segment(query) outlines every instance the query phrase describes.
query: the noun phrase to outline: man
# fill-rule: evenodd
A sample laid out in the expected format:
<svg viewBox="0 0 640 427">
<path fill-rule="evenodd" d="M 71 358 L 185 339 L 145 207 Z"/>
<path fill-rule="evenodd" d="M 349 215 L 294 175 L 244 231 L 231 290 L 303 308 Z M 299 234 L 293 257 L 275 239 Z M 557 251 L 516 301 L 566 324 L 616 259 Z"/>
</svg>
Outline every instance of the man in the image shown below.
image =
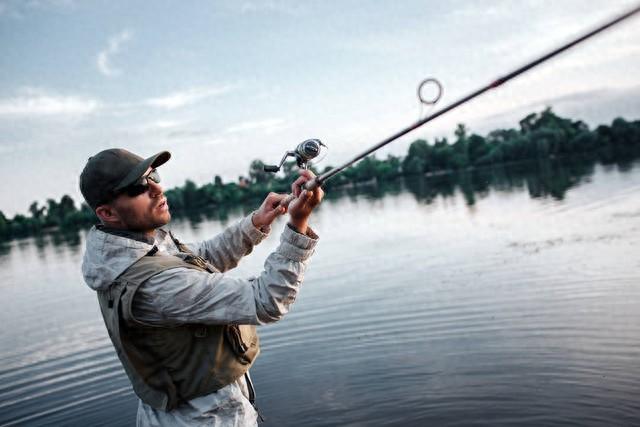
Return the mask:
<svg viewBox="0 0 640 427">
<path fill-rule="evenodd" d="M 86 283 L 97 292 L 102 314 L 114 347 L 139 399 L 137 426 L 233 426 L 256 425 L 258 415 L 253 405 L 254 393 L 248 371 L 260 351 L 255 326 L 277 321 L 287 313 L 298 292 L 308 260 L 317 242 L 317 236 L 308 226 L 309 215 L 323 198 L 323 190 L 305 191 L 300 187 L 314 175 L 304 170 L 291 187 L 295 198 L 287 208 L 279 203 L 287 196 L 273 193 L 268 195 L 258 210 L 210 240 L 188 245 L 182 244 L 169 232 L 161 227 L 167 224 L 171 217 L 156 168 L 168 161 L 171 155 L 165 151 L 145 159 L 123 149 L 108 149 L 90 158 L 80 177 L 81 192 L 102 223 L 88 232 L 82 270 Z M 288 211 L 290 219 L 280 238 L 280 246 L 265 260 L 264 271 L 257 277 L 245 279 L 231 277 L 222 273 L 235 267 L 240 259 L 265 238 L 273 221 Z"/>
</svg>

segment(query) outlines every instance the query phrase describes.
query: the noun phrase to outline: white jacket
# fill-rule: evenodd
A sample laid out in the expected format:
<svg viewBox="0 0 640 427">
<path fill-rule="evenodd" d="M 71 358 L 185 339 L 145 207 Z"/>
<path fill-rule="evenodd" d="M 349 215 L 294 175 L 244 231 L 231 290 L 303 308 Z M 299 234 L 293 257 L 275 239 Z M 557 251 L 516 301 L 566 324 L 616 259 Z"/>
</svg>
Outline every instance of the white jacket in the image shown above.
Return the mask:
<svg viewBox="0 0 640 427">
<path fill-rule="evenodd" d="M 245 324 L 263 324 L 277 321 L 284 316 L 295 299 L 309 258 L 314 251 L 318 238 L 310 229 L 306 237 L 285 226 L 278 248 L 266 258 L 263 272 L 257 277 L 245 279 L 231 277 L 223 273 L 235 267 L 240 259 L 251 252 L 267 235 L 254 227 L 249 216 L 228 228 L 212 239 L 195 244 L 186 244 L 190 249 L 207 260 L 222 272 L 213 274 L 186 268 L 171 269 L 154 276 L 139 288 L 133 301 L 133 312 L 138 319 L 150 323 L 165 326 L 187 323 L 220 324 L 236 323 Z M 235 382 L 214 393 L 194 399 L 170 412 L 157 411 L 140 400 L 138 409 L 137 426 L 237 426 L 256 425 L 257 414 L 249 401 L 247 385 L 242 377 Z M 88 232 L 82 270 L 87 285 L 95 290 L 107 288 L 121 273 L 155 246 L 161 251 L 176 253 L 177 248 L 166 231 L 158 229 L 154 240 L 132 234 L 118 235 L 94 227 Z"/>
</svg>

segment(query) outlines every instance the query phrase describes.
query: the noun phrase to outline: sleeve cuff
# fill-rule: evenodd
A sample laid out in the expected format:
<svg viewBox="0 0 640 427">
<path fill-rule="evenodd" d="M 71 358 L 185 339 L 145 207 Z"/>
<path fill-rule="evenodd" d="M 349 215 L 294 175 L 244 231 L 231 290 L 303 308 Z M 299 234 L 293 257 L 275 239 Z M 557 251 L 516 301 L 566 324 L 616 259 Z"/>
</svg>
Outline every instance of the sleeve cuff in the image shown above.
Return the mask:
<svg viewBox="0 0 640 427">
<path fill-rule="evenodd" d="M 253 225 L 252 219 L 253 213 L 242 219 L 241 228 L 244 234 L 245 234 L 250 238 L 251 242 L 255 245 L 259 243 L 267 237 L 270 231 L 270 227 L 268 226 L 263 228 L 262 230 L 257 228 Z"/>
<path fill-rule="evenodd" d="M 310 257 L 314 253 L 315 247 L 319 238 L 315 232 L 309 227 L 308 227 L 306 236 L 298 233 L 288 226 L 286 226 L 280 238 L 280 245 L 277 250 L 277 252 L 290 259 L 296 261 L 304 261 Z"/>
</svg>

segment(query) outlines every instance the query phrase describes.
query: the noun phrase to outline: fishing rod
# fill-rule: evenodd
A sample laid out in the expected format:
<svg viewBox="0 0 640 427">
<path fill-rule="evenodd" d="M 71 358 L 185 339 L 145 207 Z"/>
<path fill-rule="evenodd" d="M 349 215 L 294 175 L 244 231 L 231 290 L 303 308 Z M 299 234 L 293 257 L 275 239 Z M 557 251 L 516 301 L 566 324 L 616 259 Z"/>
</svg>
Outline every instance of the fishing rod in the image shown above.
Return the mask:
<svg viewBox="0 0 640 427">
<path fill-rule="evenodd" d="M 412 131 L 483 94 L 502 85 L 508 81 L 526 72 L 574 46 L 615 25 L 631 17 L 640 11 L 640 3 L 632 9 L 612 19 L 565 44 L 547 53 L 480 88 L 405 128 L 401 130 L 359 154 L 347 162 L 324 173 L 305 183 L 304 189 L 311 191 L 323 185 L 328 180 L 363 158 Z M 418 88 L 418 97 L 423 104 L 435 104 L 442 94 L 442 87 L 436 79 L 425 79 Z M 307 141 L 321 141 L 313 139 L 303 142 L 292 152 L 287 152 L 280 165 L 281 167 L 288 155 L 295 156 L 301 168 L 306 168 L 308 162 L 319 153 L 319 144 L 317 152 L 309 151 L 306 156 L 301 148 Z M 431 101 L 424 100 L 421 94 L 422 88 L 427 82 L 436 83 L 438 90 L 438 95 Z M 276 166 L 265 166 L 265 172 L 276 172 L 280 168 Z M 289 195 L 280 205 L 286 205 L 293 199 L 293 195 Z"/>
</svg>

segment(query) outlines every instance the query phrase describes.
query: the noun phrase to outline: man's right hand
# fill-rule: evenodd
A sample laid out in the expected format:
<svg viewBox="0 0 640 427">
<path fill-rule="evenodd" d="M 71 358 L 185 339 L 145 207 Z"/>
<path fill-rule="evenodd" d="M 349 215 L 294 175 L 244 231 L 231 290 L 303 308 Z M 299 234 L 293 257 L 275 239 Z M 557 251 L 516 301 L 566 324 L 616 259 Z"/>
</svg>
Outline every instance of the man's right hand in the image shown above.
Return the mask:
<svg viewBox="0 0 640 427">
<path fill-rule="evenodd" d="M 288 207 L 290 218 L 290 223 L 300 234 L 306 234 L 308 226 L 308 219 L 315 207 L 319 205 L 324 195 L 324 191 L 319 187 L 311 191 L 304 189 L 303 186 L 306 182 L 312 180 L 315 176 L 310 170 L 302 170 L 299 177 L 292 185 L 292 193 L 295 197 Z"/>
</svg>

